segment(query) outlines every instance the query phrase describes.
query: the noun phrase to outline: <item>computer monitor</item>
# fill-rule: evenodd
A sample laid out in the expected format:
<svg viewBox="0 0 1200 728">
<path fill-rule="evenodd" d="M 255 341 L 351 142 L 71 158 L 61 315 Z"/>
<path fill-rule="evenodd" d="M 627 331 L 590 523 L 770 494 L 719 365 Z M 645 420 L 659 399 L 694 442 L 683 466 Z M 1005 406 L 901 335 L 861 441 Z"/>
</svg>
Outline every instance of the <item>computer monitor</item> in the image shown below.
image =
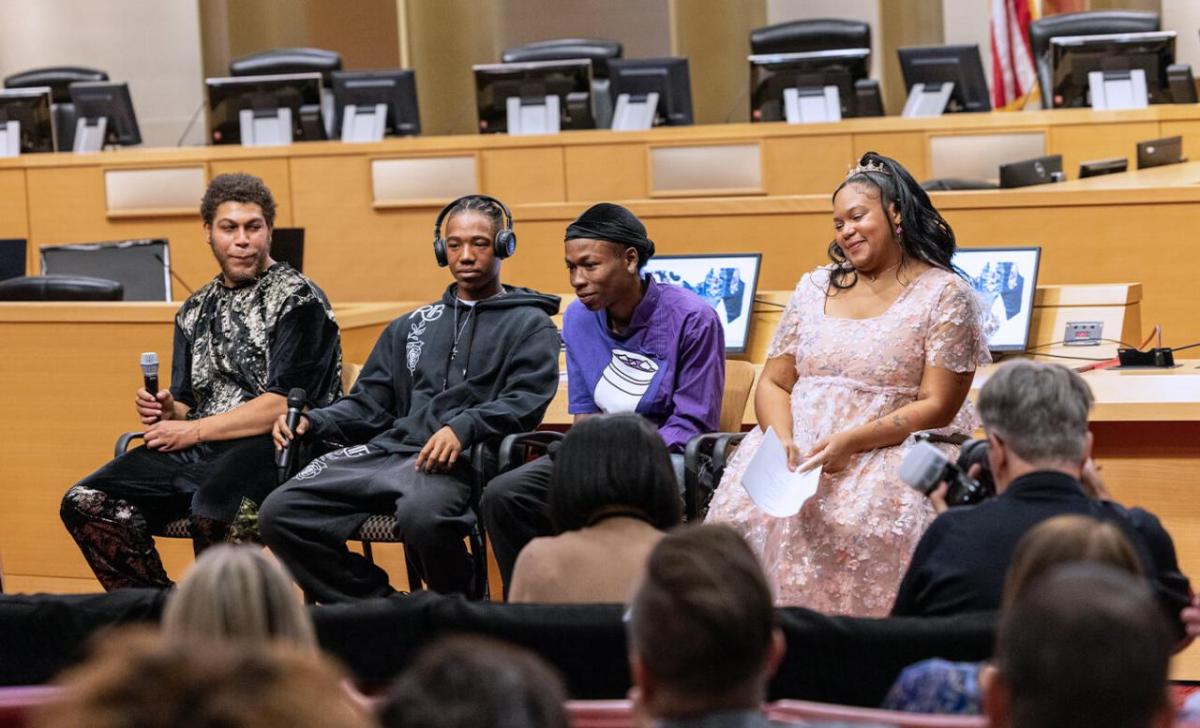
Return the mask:
<svg viewBox="0 0 1200 728">
<path fill-rule="evenodd" d="M 15 148 L 21 154 L 51 152 L 56 150 L 57 132 L 51 105 L 51 89 L 47 87 L 33 87 L 0 90 L 0 132 L 5 132 L 5 140 L 11 150 L 12 142 L 8 140 L 5 128 L 7 122 L 17 122 L 20 126 Z"/>
<path fill-rule="evenodd" d="M 1173 103 L 1167 69 L 1175 61 L 1175 31 L 1152 32 L 1080 36 L 1053 37 L 1050 43 L 1053 107 L 1091 107 L 1092 101 L 1089 91 L 1089 73 L 1096 71 L 1114 73 L 1141 69 L 1144 73 L 1149 104 Z"/>
<path fill-rule="evenodd" d="M 631 101 L 644 101 L 649 93 L 658 93 L 657 107 L 652 112 L 654 126 L 693 125 L 693 111 L 688 62 L 686 58 L 670 57 L 666 58 L 627 59 L 612 59 L 608 61 L 610 81 L 610 95 L 615 109 L 622 95 L 628 95 Z M 615 119 L 614 128 L 618 127 Z"/>
<path fill-rule="evenodd" d="M 320 72 L 307 73 L 209 78 L 205 81 L 208 100 L 209 136 L 213 144 L 241 144 L 248 146 L 286 144 L 292 142 L 321 140 L 326 138 L 321 111 L 322 85 Z M 243 136 L 243 127 L 249 132 Z"/>
<path fill-rule="evenodd" d="M 124 301 L 172 301 L 169 248 L 168 241 L 163 239 L 153 240 L 146 239 L 114 242 L 60 245 L 40 247 L 42 275 L 79 275 L 99 277 L 117 281 L 124 285 Z"/>
<path fill-rule="evenodd" d="M 333 94 L 335 99 L 334 136 L 341 138 L 346 108 L 354 104 L 357 114 L 373 110 L 379 103 L 386 106 L 385 134 L 389 136 L 420 135 L 421 128 L 415 84 L 415 75 L 412 70 L 395 69 L 391 70 L 357 71 L 336 71 L 332 73 Z"/>
<path fill-rule="evenodd" d="M 838 89 L 841 117 L 860 116 L 854 84 L 869 77 L 870 49 L 864 48 L 808 52 L 755 55 L 748 56 L 751 77 L 750 114 L 751 122 L 786 120 L 784 93 L 788 88 L 821 88 L 832 85 Z"/>
<path fill-rule="evenodd" d="M 695 293 L 717 311 L 725 334 L 726 353 L 745 353 L 749 334 L 762 254 L 749 254 L 687 255 L 675 256 L 671 255 L 655 256 L 648 261 L 644 269 L 656 282 L 680 286 Z"/>
<path fill-rule="evenodd" d="M 1080 164 L 1079 178 L 1085 178 L 1127 172 L 1128 164 L 1127 158 L 1110 158 L 1099 160 L 1087 161 Z"/>
<path fill-rule="evenodd" d="M 1001 165 L 999 169 L 999 182 L 1000 188 L 1015 188 L 1063 181 L 1065 177 L 1063 170 L 1062 154 L 1039 157 Z"/>
<path fill-rule="evenodd" d="M 1137 143 L 1137 168 L 1142 169 L 1179 163 L 1186 161 L 1182 153 L 1182 135 L 1165 138 L 1145 141 Z"/>
<path fill-rule="evenodd" d="M 141 144 L 142 140 L 128 85 L 123 83 L 105 82 L 76 82 L 69 85 L 69 92 L 76 109 L 77 122 L 74 147 L 74 151 L 97 151 L 105 145 L 117 145 L 128 146 Z"/>
<path fill-rule="evenodd" d="M 271 243 L 271 256 L 275 261 L 287 263 L 298 272 L 303 272 L 304 252 L 305 228 L 289 228 L 277 227 L 272 230 Z"/>
<path fill-rule="evenodd" d="M 965 273 L 977 296 L 982 308 L 989 349 L 995 352 L 1014 352 L 1027 350 L 1032 318 L 1034 294 L 1036 288 L 1041 247 L 1012 247 L 1008 248 L 958 248 L 952 259 L 952 265 Z"/>
<path fill-rule="evenodd" d="M 23 276 L 26 274 L 27 247 L 27 239 L 0 239 L 0 281 Z"/>
<path fill-rule="evenodd" d="M 594 112 L 591 88 L 592 66 L 588 59 L 563 60 L 474 65 L 474 71 L 479 129 L 480 133 L 554 133 L 563 129 L 594 129 Z"/>
<path fill-rule="evenodd" d="M 947 83 L 954 83 L 945 112 L 984 112 L 991 111 L 990 95 L 978 44 L 899 48 L 898 54 L 905 87 L 910 92 L 916 84 L 924 84 L 926 88 Z"/>
</svg>

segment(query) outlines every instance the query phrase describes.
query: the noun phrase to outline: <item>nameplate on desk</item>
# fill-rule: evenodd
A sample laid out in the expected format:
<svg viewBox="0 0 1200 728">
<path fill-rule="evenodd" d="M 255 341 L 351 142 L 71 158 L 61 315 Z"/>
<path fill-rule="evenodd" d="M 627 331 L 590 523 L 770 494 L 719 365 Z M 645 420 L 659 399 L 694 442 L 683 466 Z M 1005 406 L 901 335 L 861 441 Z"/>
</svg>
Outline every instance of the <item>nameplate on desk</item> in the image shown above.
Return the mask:
<svg viewBox="0 0 1200 728">
<path fill-rule="evenodd" d="M 198 202 L 203 197 L 206 187 L 206 175 L 204 166 L 189 166 L 134 169 L 110 169 L 105 171 L 106 211 L 109 217 L 196 215 L 198 211 Z"/>
<path fill-rule="evenodd" d="M 650 196 L 708 196 L 715 195 L 764 194 L 761 142 L 755 141 L 747 143 L 691 145 L 651 146 L 649 150 L 650 180 Z"/>
<path fill-rule="evenodd" d="M 375 159 L 371 160 L 371 169 L 373 192 L 373 204 L 374 208 L 432 206 L 440 206 L 458 197 L 477 193 L 480 189 L 477 157 L 473 154 L 465 155 Z"/>
</svg>

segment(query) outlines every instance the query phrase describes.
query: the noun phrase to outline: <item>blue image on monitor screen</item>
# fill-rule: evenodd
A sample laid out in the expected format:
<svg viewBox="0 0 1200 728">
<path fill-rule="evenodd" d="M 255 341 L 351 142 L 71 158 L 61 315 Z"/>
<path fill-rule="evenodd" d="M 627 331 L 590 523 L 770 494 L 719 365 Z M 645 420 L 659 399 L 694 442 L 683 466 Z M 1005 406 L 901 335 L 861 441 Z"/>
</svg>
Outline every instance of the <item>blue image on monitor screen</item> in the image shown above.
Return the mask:
<svg viewBox="0 0 1200 728">
<path fill-rule="evenodd" d="M 990 351 L 1023 351 L 1027 348 L 1032 316 L 1034 293 L 1036 289 L 1040 247 L 1016 248 L 959 248 L 954 255 L 952 263 L 965 273 L 981 305 Z"/>
<path fill-rule="evenodd" d="M 745 351 L 750 330 L 752 306 L 756 294 L 761 254 L 731 254 L 722 255 L 656 256 L 647 261 L 644 271 L 659 283 L 677 285 L 695 293 L 716 310 L 723 326 L 727 353 L 741 353 Z"/>
</svg>

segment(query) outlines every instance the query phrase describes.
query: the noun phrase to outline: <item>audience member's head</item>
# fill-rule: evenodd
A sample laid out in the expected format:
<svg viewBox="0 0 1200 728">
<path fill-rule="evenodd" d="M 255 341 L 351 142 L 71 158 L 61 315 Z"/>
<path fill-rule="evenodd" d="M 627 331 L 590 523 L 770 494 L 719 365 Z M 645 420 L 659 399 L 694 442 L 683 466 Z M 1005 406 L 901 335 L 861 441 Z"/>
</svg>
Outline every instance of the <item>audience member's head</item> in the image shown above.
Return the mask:
<svg viewBox="0 0 1200 728">
<path fill-rule="evenodd" d="M 1003 614 L 998 633 L 994 667 L 985 671 L 985 710 L 992 725 L 1019 728 L 1142 728 L 1171 725 L 1172 709 L 1166 688 L 1172 639 L 1163 616 L 1145 580 L 1103 563 L 1077 563 L 1060 566 L 1037 581 Z"/>
<path fill-rule="evenodd" d="M 67 689 L 62 700 L 50 703 L 33 718 L 37 728 L 129 728 L 177 728 L 184 725 L 190 728 L 303 728 L 366 727 L 374 724 L 343 688 L 344 675 L 318 655 L 282 646 L 246 645 L 203 639 L 173 639 L 140 630 L 117 630 L 98 642 L 89 661 L 65 674 L 61 682 Z"/>
<path fill-rule="evenodd" d="M 662 531 L 680 522 L 680 501 L 677 481 L 666 446 L 654 426 L 637 414 L 616 414 L 588 417 L 570 429 L 555 457 L 549 504 L 552 521 L 561 532 L 583 528 L 610 516 L 620 515 L 641 518 Z"/>
<path fill-rule="evenodd" d="M 989 440 L 989 461 L 998 489 L 1002 490 L 1017 476 L 1033 470 L 1060 470 L 1079 478 L 1084 463 L 1090 455 L 1092 437 L 1088 430 L 1088 416 L 1093 400 L 1089 387 L 1077 373 L 1059 365 L 1016 359 L 999 366 L 983 385 L 978 398 L 977 407 Z"/>
<path fill-rule="evenodd" d="M 1113 523 L 1082 515 L 1063 515 L 1046 520 L 1027 532 L 1018 543 L 1008 570 L 1004 586 L 1002 607 L 1006 609 L 1014 603 L 1042 576 L 1059 566 L 1074 562 L 1100 562 L 1139 577 L 1144 576 L 1144 569 L 1135 549 L 1119 527 Z"/>
<path fill-rule="evenodd" d="M 380 712 L 380 721 L 385 728 L 475 728 L 480 725 L 495 728 L 566 728 L 568 724 L 565 705 L 566 696 L 559 676 L 537 656 L 523 649 L 481 637 L 452 637 L 428 646 L 394 684 Z"/>
<path fill-rule="evenodd" d="M 783 655 L 783 635 L 777 628 L 771 592 L 758 560 L 740 535 L 725 525 L 703 525 L 680 528 L 664 537 L 650 555 L 645 575 L 630 604 L 628 632 L 632 673 L 642 706 L 655 718 L 689 718 L 720 711 L 758 708 L 765 697 L 766 685 Z"/>
<path fill-rule="evenodd" d="M 219 545 L 205 550 L 168 598 L 162 620 L 163 631 L 167 636 L 219 640 L 224 639 L 255 644 L 281 641 L 303 649 L 315 650 L 317 642 L 310 616 L 298 597 L 282 567 L 258 548 L 250 546 Z"/>
</svg>

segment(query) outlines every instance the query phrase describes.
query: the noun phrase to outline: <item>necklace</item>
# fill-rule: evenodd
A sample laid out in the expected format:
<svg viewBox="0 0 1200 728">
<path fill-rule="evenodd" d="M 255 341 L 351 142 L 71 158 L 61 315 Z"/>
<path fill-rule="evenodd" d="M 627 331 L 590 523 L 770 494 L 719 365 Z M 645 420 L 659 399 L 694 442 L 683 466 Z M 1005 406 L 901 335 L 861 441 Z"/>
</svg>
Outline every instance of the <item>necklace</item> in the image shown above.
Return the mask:
<svg viewBox="0 0 1200 728">
<path fill-rule="evenodd" d="M 456 360 L 458 353 L 458 344 L 461 337 L 467 327 L 476 307 L 471 306 L 468 313 L 464 318 L 461 329 L 458 322 L 459 302 L 456 297 L 454 311 L 454 326 L 455 334 L 452 347 L 451 360 Z"/>
<path fill-rule="evenodd" d="M 878 281 L 881 276 L 889 271 L 894 270 L 900 267 L 902 261 L 901 261 L 873 275 L 860 271 L 859 272 L 865 279 L 873 283 Z"/>
</svg>

